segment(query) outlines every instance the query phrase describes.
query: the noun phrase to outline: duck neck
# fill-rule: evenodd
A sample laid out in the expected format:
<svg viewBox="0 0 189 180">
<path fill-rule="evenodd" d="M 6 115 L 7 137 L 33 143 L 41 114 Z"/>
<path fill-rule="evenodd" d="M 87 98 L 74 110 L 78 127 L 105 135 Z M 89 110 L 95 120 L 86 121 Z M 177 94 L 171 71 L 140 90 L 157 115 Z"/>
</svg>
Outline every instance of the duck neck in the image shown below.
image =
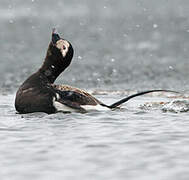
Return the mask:
<svg viewBox="0 0 189 180">
<path fill-rule="evenodd" d="M 54 83 L 54 82 L 57 78 L 62 72 L 64 69 L 59 67 L 55 62 L 57 61 L 54 61 L 54 57 L 52 56 L 47 56 L 45 59 L 45 60 L 43 64 L 39 70 L 40 74 L 41 74 L 47 79 L 49 83 Z"/>
</svg>

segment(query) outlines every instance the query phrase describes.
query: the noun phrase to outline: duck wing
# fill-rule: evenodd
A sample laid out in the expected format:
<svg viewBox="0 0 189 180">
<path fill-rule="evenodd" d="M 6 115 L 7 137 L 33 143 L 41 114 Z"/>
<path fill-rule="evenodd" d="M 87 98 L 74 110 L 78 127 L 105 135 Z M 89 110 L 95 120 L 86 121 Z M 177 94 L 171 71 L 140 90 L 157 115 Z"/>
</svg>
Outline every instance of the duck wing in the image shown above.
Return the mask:
<svg viewBox="0 0 189 180">
<path fill-rule="evenodd" d="M 95 106 L 102 103 L 90 94 L 80 89 L 65 85 L 52 85 L 53 88 L 56 94 L 55 104 L 58 111 L 65 111 L 65 110 L 65 106 L 70 108 L 72 108 L 67 110 L 66 111 L 70 111 L 72 110 L 71 109 L 75 110 L 82 112 L 86 112 L 85 108 L 83 107 L 88 106 Z M 58 105 L 58 104 L 59 103 L 59 108 L 57 105 Z M 60 107 L 61 103 L 63 106 L 61 106 Z"/>
</svg>

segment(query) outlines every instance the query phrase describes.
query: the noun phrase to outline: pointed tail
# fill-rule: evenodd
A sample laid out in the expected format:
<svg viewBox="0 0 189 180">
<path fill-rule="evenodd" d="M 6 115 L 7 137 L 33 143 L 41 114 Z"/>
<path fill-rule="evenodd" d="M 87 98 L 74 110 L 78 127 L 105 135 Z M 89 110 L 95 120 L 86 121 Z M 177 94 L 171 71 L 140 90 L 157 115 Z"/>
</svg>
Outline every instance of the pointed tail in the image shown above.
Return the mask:
<svg viewBox="0 0 189 180">
<path fill-rule="evenodd" d="M 111 105 L 100 104 L 103 106 L 107 107 L 111 109 L 115 108 L 131 99 L 135 97 L 150 93 L 155 92 L 167 92 L 176 93 L 180 93 L 175 91 L 169 90 L 147 90 L 149 91 L 144 91 L 131 95 L 120 100 L 116 102 Z"/>
</svg>

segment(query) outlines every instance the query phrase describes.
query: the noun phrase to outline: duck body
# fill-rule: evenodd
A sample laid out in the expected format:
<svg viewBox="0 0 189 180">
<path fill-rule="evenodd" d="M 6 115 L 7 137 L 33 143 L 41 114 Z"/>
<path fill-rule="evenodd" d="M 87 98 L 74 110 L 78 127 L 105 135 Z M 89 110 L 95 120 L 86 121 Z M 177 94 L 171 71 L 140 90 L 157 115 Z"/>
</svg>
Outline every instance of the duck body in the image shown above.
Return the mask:
<svg viewBox="0 0 189 180">
<path fill-rule="evenodd" d="M 60 85 L 50 84 L 45 76 L 39 72 L 37 72 L 30 77 L 22 84 L 17 92 L 16 97 L 15 104 L 16 110 L 20 113 L 44 112 L 49 114 L 59 112 L 59 111 L 66 112 L 86 112 L 86 108 L 90 107 L 94 107 L 102 103 L 88 93 L 80 89 L 65 85 Z"/>
<path fill-rule="evenodd" d="M 20 113 L 26 113 L 39 112 L 54 113 L 56 110 L 54 106 L 53 105 L 53 98 L 55 97 L 55 93 L 53 92 L 51 87 L 48 84 L 47 78 L 46 81 L 44 76 L 38 72 L 37 72 L 27 79 L 20 87 L 16 94 L 15 105 L 16 110 Z"/>
</svg>

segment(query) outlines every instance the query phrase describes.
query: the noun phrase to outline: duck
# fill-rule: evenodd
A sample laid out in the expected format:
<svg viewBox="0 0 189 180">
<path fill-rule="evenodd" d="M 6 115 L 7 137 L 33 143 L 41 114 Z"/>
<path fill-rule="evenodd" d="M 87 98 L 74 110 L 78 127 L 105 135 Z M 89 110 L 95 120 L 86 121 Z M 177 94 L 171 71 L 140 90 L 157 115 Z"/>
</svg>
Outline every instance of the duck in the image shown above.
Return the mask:
<svg viewBox="0 0 189 180">
<path fill-rule="evenodd" d="M 74 54 L 74 50 L 71 43 L 63 38 L 53 29 L 50 42 L 47 51 L 45 59 L 41 67 L 34 73 L 23 82 L 19 88 L 16 93 L 15 104 L 15 108 L 18 113 L 22 114 L 39 112 L 43 112 L 49 114 L 60 112 L 79 112 L 84 113 L 90 110 L 107 109 L 115 109 L 120 107 L 120 105 L 137 96 L 140 96 L 149 93 L 163 91 L 170 92 L 174 92 L 176 91 L 158 89 L 154 90 L 149 90 L 136 93 L 122 99 L 110 105 L 107 105 L 99 100 L 89 93 L 84 90 L 67 85 L 58 85 L 54 83 L 57 78 L 70 64 L 72 60 Z"/>
</svg>

